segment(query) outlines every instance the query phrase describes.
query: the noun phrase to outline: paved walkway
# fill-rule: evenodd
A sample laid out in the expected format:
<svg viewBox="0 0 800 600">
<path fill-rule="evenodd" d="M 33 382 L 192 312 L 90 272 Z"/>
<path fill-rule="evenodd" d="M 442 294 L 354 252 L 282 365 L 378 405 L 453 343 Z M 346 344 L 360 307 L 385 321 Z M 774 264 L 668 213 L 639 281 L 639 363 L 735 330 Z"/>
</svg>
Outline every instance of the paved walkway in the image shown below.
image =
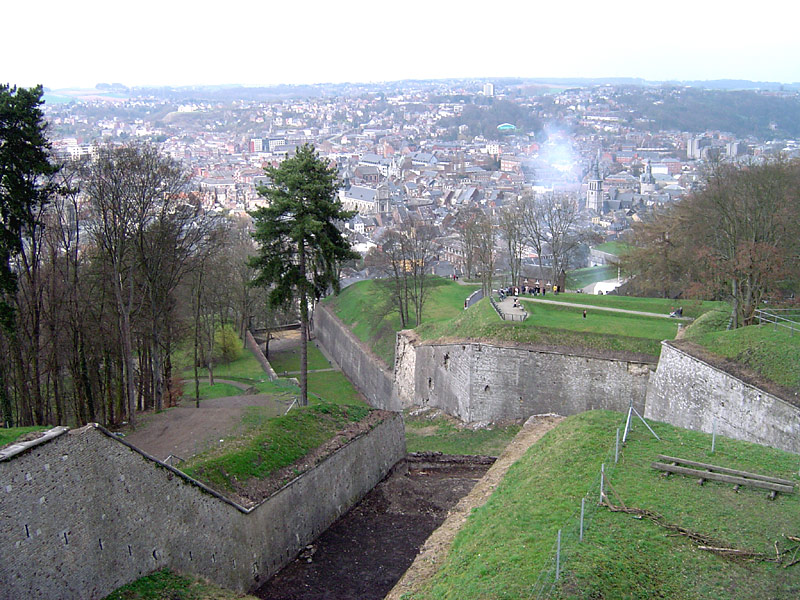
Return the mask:
<svg viewBox="0 0 800 600">
<path fill-rule="evenodd" d="M 514 306 L 514 297 L 507 297 L 504 299 L 497 303 L 497 304 L 501 311 L 507 315 L 511 315 L 518 316 L 517 320 L 521 320 L 522 316 L 526 314 L 524 307 L 520 305 L 518 308 Z"/>
</svg>

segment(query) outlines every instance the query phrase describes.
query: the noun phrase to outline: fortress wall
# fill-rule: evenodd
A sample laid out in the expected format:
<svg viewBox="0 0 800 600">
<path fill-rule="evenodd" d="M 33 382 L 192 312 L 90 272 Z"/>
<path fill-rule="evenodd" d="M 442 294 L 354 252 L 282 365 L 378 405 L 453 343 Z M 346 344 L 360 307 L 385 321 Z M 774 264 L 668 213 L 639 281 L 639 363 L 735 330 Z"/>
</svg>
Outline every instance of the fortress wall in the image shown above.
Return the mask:
<svg viewBox="0 0 800 600">
<path fill-rule="evenodd" d="M 645 417 L 666 422 L 681 427 L 711 433 L 715 427 L 718 434 L 737 439 L 749 441 L 800 454 L 800 409 L 771 394 L 752 386 L 690 354 L 662 341 L 661 358 L 647 390 Z"/>
<path fill-rule="evenodd" d="M 379 361 L 361 341 L 323 304 L 316 304 L 314 320 L 314 332 L 317 340 L 325 349 L 329 355 L 333 356 L 346 376 L 366 398 L 370 405 L 377 408 L 396 411 L 402 409 L 393 389 L 394 375 L 382 367 Z"/>
<path fill-rule="evenodd" d="M 398 336 L 397 364 L 395 371 L 398 395 L 404 406 L 413 404 L 435 406 L 464 421 L 481 423 L 526 418 L 532 414 L 553 413 L 569 415 L 597 408 L 625 411 L 632 400 L 639 413 L 643 411 L 647 385 L 653 364 L 551 352 L 529 348 L 469 342 L 451 344 L 419 343 L 410 332 L 401 332 Z"/>
<path fill-rule="evenodd" d="M 114 589 L 152 571 L 166 567 L 200 575 L 230 589 L 245 591 L 263 583 L 379 482 L 406 453 L 402 417 L 394 414 L 367 434 L 357 438 L 253 509 L 246 509 L 222 497 L 173 468 L 146 455 L 96 425 L 70 431 L 11 457 L 0 457 L 0 596 L 4 600 L 24 598 L 102 598 Z"/>
</svg>

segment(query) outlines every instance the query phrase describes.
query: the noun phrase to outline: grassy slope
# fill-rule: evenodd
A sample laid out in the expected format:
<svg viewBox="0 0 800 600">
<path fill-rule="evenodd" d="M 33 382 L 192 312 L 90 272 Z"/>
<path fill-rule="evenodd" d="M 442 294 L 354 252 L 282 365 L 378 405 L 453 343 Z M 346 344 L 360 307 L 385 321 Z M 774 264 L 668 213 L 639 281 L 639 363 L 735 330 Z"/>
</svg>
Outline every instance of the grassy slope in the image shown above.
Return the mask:
<svg viewBox="0 0 800 600">
<path fill-rule="evenodd" d="M 683 538 L 670 537 L 653 523 L 596 507 L 600 464 L 606 462 L 612 484 L 628 506 L 651 509 L 665 516 L 668 521 L 754 551 L 774 553 L 773 541 L 785 544 L 781 534 L 800 535 L 800 494 L 781 495 L 771 503 L 764 492 L 745 488 L 736 493 L 730 485 L 711 483 L 699 488 L 693 479 L 676 476 L 664 479 L 648 465 L 660 453 L 797 480 L 797 456 L 751 444 L 718 438 L 716 454 L 710 456 L 710 436 L 651 422 L 663 441 L 655 441 L 641 424 L 637 424 L 617 466 L 613 467 L 614 431 L 625 423 L 623 414 L 594 411 L 569 418 L 530 449 L 512 468 L 485 506 L 474 511 L 455 541 L 447 560 L 425 590 L 413 598 L 536 598 L 535 583 L 547 592 L 552 584 L 554 549 L 558 529 L 562 529 L 563 576 L 560 584 L 542 597 L 611 598 L 737 598 L 796 597 L 800 590 L 800 567 L 784 569 L 769 563 L 733 563 L 697 549 Z M 589 526 L 584 543 L 576 540 L 580 501 L 585 496 Z"/>
<path fill-rule="evenodd" d="M 800 335 L 796 333 L 792 336 L 790 331 L 784 328 L 775 328 L 771 325 L 752 326 L 726 331 L 729 316 L 728 312 L 712 312 L 698 320 L 687 329 L 684 337 L 702 346 L 712 353 L 731 359 L 746 365 L 761 375 L 780 385 L 800 393 Z"/>
<path fill-rule="evenodd" d="M 0 447 L 13 443 L 20 437 L 28 433 L 36 431 L 43 431 L 49 429 L 49 427 L 41 426 L 30 426 L 28 427 L 18 427 L 6 428 L 0 427 Z"/>
<path fill-rule="evenodd" d="M 339 296 L 329 297 L 326 302 L 343 322 L 348 325 L 358 338 L 369 345 L 372 351 L 390 368 L 394 363 L 395 333 L 402 328 L 399 316 L 390 304 L 385 281 L 367 280 L 352 285 L 342 291 Z M 463 310 L 464 300 L 479 286 L 463 285 L 441 278 L 433 278 L 430 290 L 430 294 L 423 310 L 424 322 L 437 322 L 455 317 Z"/>
<path fill-rule="evenodd" d="M 320 403 L 293 410 L 281 417 L 269 417 L 256 407 L 250 407 L 245 418 L 245 431 L 243 435 L 228 440 L 223 444 L 184 463 L 181 469 L 188 474 L 220 490 L 232 491 L 232 480 L 243 482 L 251 478 L 264 478 L 283 467 L 290 465 L 311 450 L 323 444 L 350 422 L 358 422 L 368 414 L 369 409 L 365 407 L 343 406 L 327 403 Z"/>
<path fill-rule="evenodd" d="M 106 600 L 245 600 L 255 600 L 255 597 L 242 595 L 213 585 L 191 576 L 184 576 L 165 569 L 141 578 L 118 589 L 107 597 Z"/>
</svg>

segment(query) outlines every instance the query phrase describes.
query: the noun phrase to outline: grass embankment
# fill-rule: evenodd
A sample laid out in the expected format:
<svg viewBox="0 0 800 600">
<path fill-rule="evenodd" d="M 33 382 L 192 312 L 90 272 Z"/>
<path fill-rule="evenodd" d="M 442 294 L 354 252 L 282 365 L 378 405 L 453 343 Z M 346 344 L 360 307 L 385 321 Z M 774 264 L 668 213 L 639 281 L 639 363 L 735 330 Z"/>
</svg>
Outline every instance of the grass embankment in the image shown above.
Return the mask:
<svg viewBox="0 0 800 600">
<path fill-rule="evenodd" d="M 118 589 L 108 596 L 105 600 L 244 600 L 257 600 L 252 596 L 239 594 L 219 587 L 194 577 L 176 574 L 166 568 L 139 579 Z"/>
<path fill-rule="evenodd" d="M 522 343 L 557 347 L 582 348 L 597 351 L 615 351 L 641 354 L 656 358 L 660 353 L 660 340 L 675 338 L 678 323 L 666 319 L 606 312 L 593 313 L 586 319 L 582 319 L 582 309 L 571 307 L 528 302 L 524 305 L 530 316 L 524 322 L 501 321 L 486 298 L 451 321 L 440 323 L 426 323 L 415 329 L 424 340 L 446 339 L 458 337 L 494 341 Z"/>
<path fill-rule="evenodd" d="M 245 431 L 239 437 L 233 438 L 205 453 L 201 454 L 181 465 L 183 471 L 221 491 L 232 492 L 247 484 L 249 479 L 264 479 L 284 467 L 291 465 L 313 449 L 325 443 L 350 423 L 359 422 L 368 415 L 369 409 L 363 406 L 343 406 L 330 403 L 319 403 L 294 409 L 284 416 L 271 417 L 257 407 L 250 407 L 246 413 L 243 424 Z"/>
<path fill-rule="evenodd" d="M 389 280 L 367 280 L 352 285 L 346 288 L 337 296 L 330 297 L 324 301 L 363 343 L 368 344 L 374 354 L 380 358 L 390 370 L 394 366 L 395 333 L 403 328 L 398 314 L 392 302 Z M 435 277 L 430 280 L 430 294 L 423 308 L 424 322 L 435 322 L 453 318 L 463 311 L 464 301 L 479 286 L 471 285 L 462 285 L 447 279 Z"/>
<path fill-rule="evenodd" d="M 666 314 L 676 305 L 668 299 L 653 299 L 575 294 L 548 295 L 544 298 L 564 302 L 564 307 L 529 302 L 524 305 L 531 315 L 525 322 L 502 322 L 485 300 L 467 311 L 463 310 L 464 299 L 476 288 L 441 279 L 436 279 L 425 309 L 423 323 L 415 329 L 423 339 L 470 338 L 565 347 L 586 348 L 590 350 L 632 352 L 656 358 L 660 353 L 660 340 L 675 338 L 678 322 L 657 318 L 597 311 L 584 320 L 581 309 L 569 306 L 570 302 Z M 394 365 L 395 334 L 400 328 L 399 319 L 388 304 L 389 294 L 384 282 L 363 281 L 346 288 L 339 296 L 327 300 L 335 313 L 388 365 Z M 695 316 L 721 303 L 686 303 L 684 307 L 684 316 Z"/>
<path fill-rule="evenodd" d="M 478 429 L 465 428 L 454 418 L 441 415 L 433 417 L 426 413 L 418 414 L 409 411 L 404 415 L 407 452 L 441 452 L 445 454 L 498 456 L 519 431 L 521 426 L 515 424 L 499 425 Z"/>
<path fill-rule="evenodd" d="M 796 393 L 800 393 L 800 333 L 795 332 L 793 336 L 790 330 L 768 324 L 744 327 L 729 331 L 726 329 L 730 316 L 728 312 L 715 311 L 707 314 L 700 318 L 687 329 L 684 338 L 703 347 L 713 354 L 739 362 L 762 376 Z"/>
<path fill-rule="evenodd" d="M 638 421 L 616 467 L 613 463 L 615 430 L 625 424 L 623 414 L 593 410 L 567 419 L 533 446 L 511 469 L 485 506 L 474 511 L 456 538 L 444 565 L 415 599 L 560 597 L 567 598 L 793 598 L 800 594 L 800 564 L 786 569 L 769 562 L 734 562 L 701 550 L 684 536 L 675 536 L 647 519 L 640 520 L 597 506 L 600 465 L 605 462 L 610 483 L 628 507 L 647 509 L 660 513 L 666 521 L 711 537 L 727 545 L 775 556 L 775 541 L 781 550 L 792 544 L 783 535 L 800 536 L 800 494 L 782 495 L 770 502 L 765 491 L 742 487 L 737 494 L 730 484 L 708 482 L 700 488 L 694 479 L 675 475 L 665 478 L 649 466 L 658 453 L 796 480 L 798 456 L 717 436 L 716 453 L 710 454 L 711 436 L 650 422 L 663 441 L 655 440 Z M 562 579 L 553 583 L 557 530 L 562 529 Z M 588 528 L 583 542 L 577 541 L 581 498 L 586 498 Z"/>
<path fill-rule="evenodd" d="M 6 445 L 16 442 L 21 437 L 29 433 L 43 431 L 49 429 L 49 427 L 41 426 L 29 426 L 27 427 L 18 427 L 4 428 L 0 427 L 0 448 Z"/>
</svg>

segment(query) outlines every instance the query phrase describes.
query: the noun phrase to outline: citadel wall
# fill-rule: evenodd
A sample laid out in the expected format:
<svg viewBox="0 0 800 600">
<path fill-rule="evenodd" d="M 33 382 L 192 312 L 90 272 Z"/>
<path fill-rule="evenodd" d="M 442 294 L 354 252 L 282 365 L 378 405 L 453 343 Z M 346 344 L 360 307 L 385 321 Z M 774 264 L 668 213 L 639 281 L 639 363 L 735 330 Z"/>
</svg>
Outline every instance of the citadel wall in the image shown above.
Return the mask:
<svg viewBox="0 0 800 600">
<path fill-rule="evenodd" d="M 376 485 L 406 453 L 402 416 L 393 414 L 370 432 L 357 438 L 253 508 L 242 507 L 168 465 L 145 454 L 95 424 L 61 434 L 38 445 L 32 444 L 20 453 L 0 455 L 0 598 L 7 600 L 26 598 L 102 598 L 119 586 L 163 567 L 200 575 L 228 588 L 244 592 L 264 582 Z"/>
</svg>

